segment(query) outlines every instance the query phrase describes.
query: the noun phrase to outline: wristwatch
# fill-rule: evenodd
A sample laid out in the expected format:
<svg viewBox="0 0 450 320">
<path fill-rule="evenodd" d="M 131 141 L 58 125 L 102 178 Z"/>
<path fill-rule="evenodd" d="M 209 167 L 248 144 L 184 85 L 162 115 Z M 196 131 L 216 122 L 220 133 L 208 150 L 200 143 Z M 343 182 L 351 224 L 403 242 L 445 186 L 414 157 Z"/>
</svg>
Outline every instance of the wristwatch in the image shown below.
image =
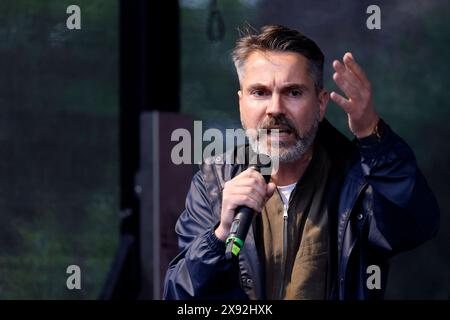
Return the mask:
<svg viewBox="0 0 450 320">
<path fill-rule="evenodd" d="M 362 145 L 366 145 L 373 144 L 379 142 L 382 138 L 384 133 L 385 125 L 386 125 L 382 118 L 379 118 L 379 119 L 371 134 L 371 135 L 368 136 L 363 138 L 357 138 L 357 140 L 358 144 Z"/>
</svg>

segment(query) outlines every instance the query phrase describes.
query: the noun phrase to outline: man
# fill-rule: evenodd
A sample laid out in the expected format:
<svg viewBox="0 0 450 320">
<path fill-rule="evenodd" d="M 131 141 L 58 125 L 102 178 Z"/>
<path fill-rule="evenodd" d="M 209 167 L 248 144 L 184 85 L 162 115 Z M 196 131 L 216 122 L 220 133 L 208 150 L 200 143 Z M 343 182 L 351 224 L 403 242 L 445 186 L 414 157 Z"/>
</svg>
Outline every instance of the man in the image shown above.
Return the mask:
<svg viewBox="0 0 450 320">
<path fill-rule="evenodd" d="M 323 53 L 314 42 L 300 33 L 282 26 L 265 26 L 260 33 L 249 33 L 238 40 L 233 56 L 240 82 L 239 103 L 242 124 L 245 129 L 268 130 L 265 138 L 249 135 L 250 146 L 257 151 L 273 145 L 277 136 L 278 146 L 271 156 L 276 158 L 280 165 L 268 184 L 255 169 L 233 164 L 204 164 L 194 177 L 186 202 L 186 208 L 179 218 L 176 226 L 181 252 L 171 263 L 166 275 L 164 297 L 168 299 L 361 299 L 382 298 L 385 291 L 389 258 L 399 252 L 413 248 L 434 236 L 438 230 L 439 212 L 436 201 L 417 165 L 412 151 L 377 114 L 373 105 L 371 84 L 351 53 L 346 53 L 341 61 L 333 61 L 334 80 L 346 97 L 334 92 L 329 95 L 323 86 Z M 246 206 L 257 212 L 238 259 L 226 259 L 225 242 L 238 206 Z M 347 113 L 349 128 L 356 137 L 350 142 L 324 118 L 329 97 Z M 381 277 L 381 283 L 369 281 L 368 266 Z"/>
</svg>

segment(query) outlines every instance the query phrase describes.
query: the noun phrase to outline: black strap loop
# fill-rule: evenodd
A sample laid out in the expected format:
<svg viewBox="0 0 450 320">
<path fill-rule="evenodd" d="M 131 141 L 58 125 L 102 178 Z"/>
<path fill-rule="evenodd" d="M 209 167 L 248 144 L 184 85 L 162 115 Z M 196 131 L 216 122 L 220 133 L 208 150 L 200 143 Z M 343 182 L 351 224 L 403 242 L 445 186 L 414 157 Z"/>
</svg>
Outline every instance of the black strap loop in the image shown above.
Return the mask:
<svg viewBox="0 0 450 320">
<path fill-rule="evenodd" d="M 209 40 L 214 42 L 223 40 L 225 32 L 225 26 L 224 21 L 222 15 L 217 6 L 217 0 L 211 0 L 207 22 L 207 35 Z"/>
</svg>

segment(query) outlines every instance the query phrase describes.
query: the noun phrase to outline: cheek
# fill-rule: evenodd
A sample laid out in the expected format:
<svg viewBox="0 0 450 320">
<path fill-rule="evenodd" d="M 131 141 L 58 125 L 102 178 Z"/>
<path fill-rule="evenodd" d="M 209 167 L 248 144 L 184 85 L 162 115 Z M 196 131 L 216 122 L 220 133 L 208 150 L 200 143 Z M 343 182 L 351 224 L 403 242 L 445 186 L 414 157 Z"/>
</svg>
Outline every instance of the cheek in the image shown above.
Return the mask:
<svg viewBox="0 0 450 320">
<path fill-rule="evenodd" d="M 315 120 L 319 111 L 319 107 L 318 103 L 314 100 L 307 100 L 309 101 L 304 101 L 293 106 L 289 108 L 290 112 L 290 118 L 295 120 L 296 125 L 298 130 L 302 133 L 310 128 Z"/>
<path fill-rule="evenodd" d="M 248 128 L 256 128 L 258 124 L 262 119 L 264 117 L 265 111 L 264 107 L 261 104 L 261 102 L 247 99 L 243 98 L 240 102 L 240 112 L 241 122 Z"/>
</svg>

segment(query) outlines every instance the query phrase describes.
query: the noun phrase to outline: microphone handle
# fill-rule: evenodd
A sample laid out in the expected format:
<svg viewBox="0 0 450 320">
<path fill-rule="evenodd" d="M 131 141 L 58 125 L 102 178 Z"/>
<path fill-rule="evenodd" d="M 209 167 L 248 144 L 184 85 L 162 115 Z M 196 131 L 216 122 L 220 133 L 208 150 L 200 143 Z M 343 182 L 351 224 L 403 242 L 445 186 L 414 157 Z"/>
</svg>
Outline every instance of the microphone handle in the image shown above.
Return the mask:
<svg viewBox="0 0 450 320">
<path fill-rule="evenodd" d="M 237 257 L 241 249 L 243 248 L 246 236 L 251 225 L 255 213 L 254 210 L 249 208 L 245 206 L 241 206 L 235 209 L 236 214 L 233 221 L 231 226 L 229 235 L 226 240 L 226 246 L 225 255 L 227 259 L 232 259 L 233 257 Z M 271 163 L 270 158 L 266 155 L 259 154 L 255 159 L 255 164 L 253 167 L 256 171 L 261 172 L 261 167 L 270 167 Z M 263 176 L 266 183 L 269 183 L 270 178 L 270 174 L 265 174 Z M 263 162 L 261 160 L 267 160 Z"/>
<path fill-rule="evenodd" d="M 245 206 L 241 206 L 236 209 L 237 214 L 235 216 L 230 229 L 230 233 L 226 240 L 226 247 L 225 254 L 227 259 L 230 259 L 234 256 L 238 256 L 241 249 L 244 245 L 245 239 L 252 222 L 254 214 L 254 210 L 249 208 Z"/>
</svg>

